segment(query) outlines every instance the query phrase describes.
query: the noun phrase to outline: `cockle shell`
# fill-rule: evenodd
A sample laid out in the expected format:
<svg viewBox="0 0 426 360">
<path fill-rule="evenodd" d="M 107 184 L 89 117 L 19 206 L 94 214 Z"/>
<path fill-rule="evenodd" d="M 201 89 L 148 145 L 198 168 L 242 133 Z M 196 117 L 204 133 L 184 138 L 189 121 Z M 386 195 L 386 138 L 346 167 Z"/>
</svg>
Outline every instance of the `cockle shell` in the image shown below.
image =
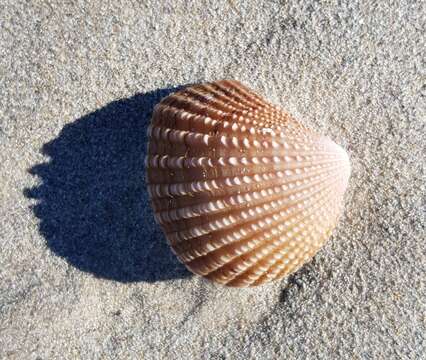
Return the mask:
<svg viewBox="0 0 426 360">
<path fill-rule="evenodd" d="M 350 164 L 347 152 L 327 138 L 317 134 L 237 81 L 226 80 L 187 87 L 165 98 L 155 107 L 149 131 L 148 154 L 146 160 L 148 188 L 156 219 L 162 228 L 173 251 L 189 270 L 221 284 L 243 287 L 257 285 L 291 274 L 314 256 L 330 235 L 337 222 L 343 207 L 344 194 L 350 174 Z"/>
</svg>

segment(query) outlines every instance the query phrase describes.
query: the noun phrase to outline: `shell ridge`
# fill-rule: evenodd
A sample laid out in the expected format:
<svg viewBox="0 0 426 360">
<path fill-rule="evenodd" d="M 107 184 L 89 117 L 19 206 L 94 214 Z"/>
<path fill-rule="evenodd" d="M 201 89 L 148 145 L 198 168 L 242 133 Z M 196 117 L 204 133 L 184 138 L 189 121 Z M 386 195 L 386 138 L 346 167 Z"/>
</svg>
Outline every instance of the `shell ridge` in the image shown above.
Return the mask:
<svg viewBox="0 0 426 360">
<path fill-rule="evenodd" d="M 270 238 L 270 242 L 272 242 L 281 236 L 289 230 L 289 227 L 284 227 L 289 223 L 290 225 L 295 223 L 297 220 L 301 221 L 305 218 L 310 216 L 310 213 L 304 214 L 303 210 L 299 210 L 299 211 L 289 215 L 282 220 L 286 225 L 278 224 L 278 220 L 272 225 L 253 231 L 243 238 L 238 240 L 238 242 L 232 243 L 221 244 L 221 245 L 203 254 L 202 255 L 198 248 L 197 251 L 200 255 L 190 260 L 196 260 L 214 251 L 219 250 L 224 247 L 229 245 L 238 246 L 244 246 L 254 239 L 256 239 L 256 242 L 263 241 L 267 239 L 262 237 L 262 240 L 259 240 L 259 233 L 268 231 L 274 234 L 274 237 Z M 327 201 L 327 196 L 324 196 L 322 201 L 319 206 L 324 205 Z M 251 252 L 251 249 L 246 250 L 248 251 L 238 254 L 243 257 L 245 254 Z M 192 255 L 185 253 L 181 253 L 186 257 Z"/>
<path fill-rule="evenodd" d="M 185 195 L 189 193 L 196 193 L 205 190 L 204 188 L 211 188 L 220 191 L 236 189 L 240 189 L 240 183 L 234 181 L 238 176 L 221 177 L 219 176 L 206 180 L 198 180 L 186 182 L 174 182 L 175 188 L 171 189 L 167 181 L 160 183 L 153 183 L 148 179 L 147 183 L 152 192 L 158 197 L 164 197 Z M 255 188 L 257 184 L 265 184 L 266 181 L 270 181 L 277 180 L 273 183 L 277 185 L 282 185 L 294 182 L 303 178 L 307 175 L 305 173 L 297 174 L 288 174 L 284 173 L 276 175 L 275 177 L 274 172 L 257 172 L 256 177 L 254 177 L 253 188 Z M 315 169 L 306 173 L 311 176 L 315 176 L 330 172 L 338 168 L 337 166 L 324 169 Z M 192 185 L 196 183 L 205 187 L 194 188 Z M 248 183 L 247 188 L 252 188 Z"/>
<path fill-rule="evenodd" d="M 313 197 L 325 189 L 329 187 L 327 184 L 307 194 L 301 196 L 297 196 L 292 197 L 290 196 L 288 200 L 282 200 L 281 205 L 275 208 L 280 209 L 287 207 L 291 205 L 296 205 L 302 202 L 310 197 Z M 249 221 L 249 219 L 255 219 L 262 216 L 259 212 L 254 210 L 250 207 L 251 211 L 248 210 L 249 214 L 254 212 L 254 214 L 248 216 L 244 219 L 244 210 L 231 211 L 227 212 L 233 214 L 228 216 L 237 217 L 240 219 L 239 224 L 242 224 Z M 168 236 L 177 236 L 179 233 L 181 238 L 183 237 L 183 242 L 191 238 L 188 234 L 189 234 L 188 230 L 179 230 L 175 231 L 166 232 Z M 194 228 L 199 229 L 205 233 L 210 233 L 209 229 L 210 225 L 215 223 L 217 220 L 209 220 L 205 222 L 198 225 Z M 259 205 L 254 208 L 261 210 L 264 206 Z M 269 214 L 272 210 L 264 210 L 265 215 Z M 232 225 L 230 224 L 225 228 L 228 228 Z M 221 230 L 225 229 L 224 226 Z M 335 183 L 337 180 L 334 180 Z M 232 221 L 235 223 L 235 220 Z"/>
<path fill-rule="evenodd" d="M 227 184 L 240 182 L 246 185 L 257 182 L 258 177 L 268 173 L 271 178 L 276 178 L 272 173 L 279 172 L 292 177 L 291 181 L 297 180 L 301 177 L 306 177 L 314 172 L 323 170 L 327 172 L 338 170 L 340 166 L 340 160 L 330 160 L 314 162 L 302 162 L 282 160 L 277 157 L 263 157 L 243 158 L 240 160 L 234 157 L 226 159 L 220 158 L 212 160 L 206 157 L 194 158 L 186 158 L 180 165 L 177 160 L 161 157 L 162 161 L 152 160 L 157 162 L 154 166 L 148 165 L 152 169 L 152 173 L 155 174 L 154 179 L 163 178 L 165 179 L 159 183 L 158 179 L 155 184 L 162 184 L 170 182 L 167 177 L 168 169 L 174 170 L 173 174 L 175 178 L 183 178 L 188 169 L 192 169 L 193 173 L 185 179 L 185 182 L 175 181 L 175 184 L 190 183 L 190 182 L 215 180 Z M 271 172 L 270 165 L 272 164 L 275 172 Z M 221 168 L 221 174 L 216 170 Z M 152 183 L 148 178 L 148 184 Z M 167 169 L 169 164 L 172 165 Z"/>
<path fill-rule="evenodd" d="M 225 92 L 220 88 L 219 87 L 215 87 L 214 84 L 205 84 L 203 87 L 203 91 L 204 89 L 206 93 L 210 93 L 214 94 L 214 96 L 220 99 L 225 103 L 228 103 L 240 112 L 249 108 L 253 108 L 253 104 L 243 101 L 242 100 L 238 98 L 234 98 L 230 96 L 227 96 Z"/>
<path fill-rule="evenodd" d="M 172 218 L 168 221 L 174 221 L 191 217 L 186 214 L 187 211 L 195 211 L 194 217 L 209 214 L 209 215 L 223 212 L 230 210 L 239 209 L 246 206 L 247 204 L 254 205 L 261 205 L 268 202 L 275 201 L 285 194 L 287 196 L 311 189 L 316 185 L 322 182 L 324 183 L 334 175 L 329 175 L 328 177 L 314 181 L 315 182 L 300 185 L 292 188 L 284 189 L 285 184 L 272 186 L 263 188 L 267 195 L 261 193 L 258 199 L 253 199 L 253 193 L 256 191 L 249 191 L 232 196 L 216 198 L 197 204 L 178 208 L 162 210 L 155 213 L 161 218 L 165 213 L 170 212 L 178 215 L 170 217 Z M 224 206 L 216 208 L 210 208 L 206 206 L 213 202 L 221 202 Z M 237 196 L 241 198 L 238 203 L 234 200 Z M 179 211 L 185 214 L 185 216 L 178 216 Z M 270 194 L 268 190 L 272 190 L 274 194 Z M 228 205 L 228 209 L 224 207 Z"/>
<path fill-rule="evenodd" d="M 269 240 L 264 241 L 262 244 L 246 253 L 244 253 L 233 258 L 228 262 L 223 264 L 222 266 L 216 269 L 210 273 L 208 275 L 223 271 L 223 267 L 233 267 L 235 262 L 239 260 L 244 256 L 254 254 L 260 250 L 269 247 L 269 251 L 265 254 L 259 259 L 255 260 L 255 262 L 250 264 L 250 267 L 242 273 L 236 273 L 235 277 L 242 275 L 252 269 L 263 259 L 269 255 L 273 252 L 281 249 L 287 244 L 292 241 L 294 235 L 300 234 L 303 230 L 299 230 L 295 233 L 293 233 L 292 237 L 289 237 L 288 240 L 280 242 L 280 244 L 276 246 L 271 245 L 275 239 L 280 238 L 279 236 Z M 304 223 L 304 219 L 302 219 L 296 223 L 291 225 L 285 232 L 287 233 L 297 226 Z M 234 277 L 231 277 L 230 281 L 234 280 Z"/>
<path fill-rule="evenodd" d="M 265 262 L 268 258 L 273 257 L 274 253 L 279 252 L 287 244 L 283 242 L 283 243 L 266 254 L 254 264 L 251 268 L 247 269 L 246 274 L 250 273 L 251 269 L 255 268 L 260 262 Z M 263 276 L 267 276 L 271 269 L 276 266 L 277 263 L 282 260 L 274 259 L 271 264 L 267 265 L 262 275 L 261 273 L 258 278 L 253 279 L 253 283 Z M 294 260 L 295 261 L 304 257 L 308 252 L 313 249 L 302 251 L 305 246 L 303 241 L 296 247 L 300 250 L 298 254 Z M 323 223 L 324 231 L 325 233 L 332 225 L 330 224 L 334 223 L 334 217 L 330 216 L 327 220 L 327 222 Z M 296 235 L 301 234 L 302 230 L 301 230 L 293 234 Z M 287 241 L 289 242 L 293 241 L 294 236 Z M 241 277 L 245 274 L 240 274 L 236 277 Z M 304 224 L 301 221 L 299 224 Z M 321 239 L 319 242 L 322 243 Z"/>
<path fill-rule="evenodd" d="M 273 188 L 277 187 L 281 187 L 283 191 L 287 191 L 290 189 L 296 190 L 300 186 L 304 184 L 314 183 L 325 180 L 334 175 L 327 171 L 322 171 L 311 174 L 308 174 L 302 179 L 291 180 L 279 178 L 279 181 L 275 178 L 269 181 L 262 182 L 263 190 L 268 191 Z M 173 198 L 175 205 L 171 202 L 171 198 L 157 197 L 152 196 L 152 200 L 155 202 L 154 207 L 154 211 L 168 210 L 166 209 L 172 210 L 176 209 L 178 205 L 187 206 L 203 204 L 206 200 L 203 198 L 199 199 L 192 196 L 185 195 Z M 238 192 L 231 192 L 227 191 L 225 194 L 221 193 L 215 193 L 210 190 L 210 196 L 212 199 L 216 199 L 224 201 L 228 198 L 232 197 L 238 194 L 242 196 L 247 196 L 248 193 L 252 194 L 258 191 L 258 187 L 257 183 L 243 188 Z M 175 200 L 179 200 L 179 203 Z"/>
<path fill-rule="evenodd" d="M 225 246 L 232 246 L 243 242 L 247 240 L 248 241 L 254 237 L 260 232 L 265 232 L 266 230 L 270 230 L 274 228 L 275 224 L 271 223 L 272 225 L 265 226 L 263 227 L 259 226 L 259 229 L 251 234 L 246 238 L 234 243 L 228 244 L 223 245 Z M 283 216 L 282 222 L 283 221 L 289 221 L 296 217 L 300 214 L 303 214 L 304 209 L 302 208 L 294 214 L 288 217 Z M 258 222 L 265 218 L 269 215 L 271 215 L 279 212 L 281 208 L 270 214 L 267 214 L 264 216 L 259 217 L 254 219 L 253 222 Z M 327 192 L 321 197 L 316 201 L 322 200 L 327 199 L 327 196 L 329 196 L 331 192 L 331 190 Z M 216 250 L 214 251 L 219 250 L 223 247 L 215 249 Z M 301 202 L 297 202 L 295 205 L 299 204 Z M 307 216 L 309 216 L 309 212 Z"/>
<path fill-rule="evenodd" d="M 241 91 L 237 87 L 237 82 L 228 83 L 225 81 L 221 82 L 211 83 L 210 85 L 224 92 L 229 97 L 232 99 L 235 99 L 235 101 L 240 102 L 249 108 L 254 108 L 258 107 L 263 108 L 268 106 L 268 102 L 264 101 L 260 101 L 260 100 L 256 98 L 258 96 L 248 96 Z"/>
</svg>

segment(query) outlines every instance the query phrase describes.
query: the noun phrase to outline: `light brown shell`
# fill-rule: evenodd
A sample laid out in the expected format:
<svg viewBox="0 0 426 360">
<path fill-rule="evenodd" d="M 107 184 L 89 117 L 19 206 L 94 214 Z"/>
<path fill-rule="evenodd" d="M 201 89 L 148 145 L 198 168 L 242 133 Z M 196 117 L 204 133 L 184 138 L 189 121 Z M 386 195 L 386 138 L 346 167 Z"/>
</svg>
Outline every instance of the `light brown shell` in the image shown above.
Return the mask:
<svg viewBox="0 0 426 360">
<path fill-rule="evenodd" d="M 344 150 L 326 137 L 317 134 L 237 81 L 225 80 L 188 87 L 167 97 L 155 107 L 149 131 L 149 143 L 146 161 L 148 187 L 156 219 L 162 228 L 174 252 L 190 271 L 222 284 L 243 287 L 258 285 L 290 274 L 312 258 L 328 238 L 336 225 L 343 206 L 343 200 L 350 173 L 349 158 Z"/>
</svg>

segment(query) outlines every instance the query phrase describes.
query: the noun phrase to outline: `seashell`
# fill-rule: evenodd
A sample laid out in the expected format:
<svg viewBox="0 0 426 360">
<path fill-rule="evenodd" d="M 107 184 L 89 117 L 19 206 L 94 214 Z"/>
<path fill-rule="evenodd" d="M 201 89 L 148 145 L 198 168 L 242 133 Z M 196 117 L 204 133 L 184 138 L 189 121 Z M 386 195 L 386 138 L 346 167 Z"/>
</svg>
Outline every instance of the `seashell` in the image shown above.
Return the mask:
<svg viewBox="0 0 426 360">
<path fill-rule="evenodd" d="M 155 108 L 148 132 L 149 137 L 148 154 L 146 160 L 148 189 L 156 220 L 160 224 L 173 251 L 189 270 L 216 282 L 230 286 L 244 287 L 257 285 L 280 278 L 295 271 L 314 256 L 329 237 L 342 211 L 344 196 L 350 174 L 350 163 L 347 153 L 332 141 L 314 132 L 237 81 L 225 80 L 188 87 L 164 98 Z"/>
</svg>

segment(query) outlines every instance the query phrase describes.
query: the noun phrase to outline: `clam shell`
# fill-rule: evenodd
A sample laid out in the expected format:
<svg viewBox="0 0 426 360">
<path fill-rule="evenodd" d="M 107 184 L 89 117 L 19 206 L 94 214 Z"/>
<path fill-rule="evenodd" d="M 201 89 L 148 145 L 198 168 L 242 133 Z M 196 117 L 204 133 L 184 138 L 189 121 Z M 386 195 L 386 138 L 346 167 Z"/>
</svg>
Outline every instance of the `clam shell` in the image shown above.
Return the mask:
<svg viewBox="0 0 426 360">
<path fill-rule="evenodd" d="M 155 107 L 149 131 L 148 154 L 146 160 L 148 188 L 156 220 L 160 224 L 173 251 L 189 270 L 221 284 L 243 287 L 257 285 L 280 278 L 295 271 L 314 256 L 329 237 L 342 211 L 344 196 L 350 174 L 350 163 L 347 153 L 331 140 L 314 132 L 237 81 L 225 80 L 188 87 L 165 98 Z"/>
</svg>

